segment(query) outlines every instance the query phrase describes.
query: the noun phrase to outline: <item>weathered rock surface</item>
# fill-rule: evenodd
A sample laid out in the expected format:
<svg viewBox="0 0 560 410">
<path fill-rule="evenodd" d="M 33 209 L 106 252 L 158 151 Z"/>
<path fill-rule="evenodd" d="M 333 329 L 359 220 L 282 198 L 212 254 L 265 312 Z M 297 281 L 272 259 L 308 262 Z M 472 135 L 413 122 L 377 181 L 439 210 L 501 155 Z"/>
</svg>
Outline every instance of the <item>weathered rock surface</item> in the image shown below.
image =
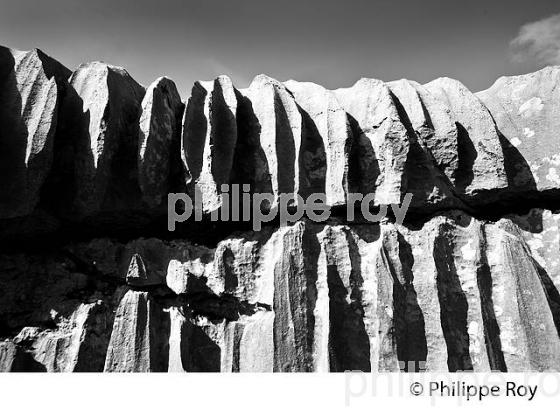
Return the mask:
<svg viewBox="0 0 560 410">
<path fill-rule="evenodd" d="M 470 198 L 507 187 L 507 182 L 503 153 L 498 131 L 492 117 L 483 103 L 462 84 L 458 81 L 447 78 L 441 78 L 428 83 L 425 87 L 433 95 L 447 105 L 458 128 L 457 140 L 458 158 L 457 180 L 456 184 L 460 192 Z"/>
<path fill-rule="evenodd" d="M 192 195 L 197 188 L 203 198 L 203 211 L 211 212 L 221 207 L 222 203 L 220 195 L 222 184 L 230 184 L 235 150 L 237 139 L 236 113 L 237 109 L 237 96 L 230 79 L 224 75 L 214 81 L 204 82 L 197 82 L 194 86 L 186 110 L 183 128 L 182 154 L 189 173 L 188 178 L 194 185 Z"/>
<path fill-rule="evenodd" d="M 0 371 L 214 372 L 441 371 L 560 371 L 560 254 L 557 163 L 560 148 L 555 134 L 560 118 L 557 66 L 524 76 L 501 79 L 490 89 L 475 95 L 455 80 L 441 78 L 423 86 L 407 79 L 388 83 L 364 78 L 351 87 L 332 91 L 312 83 L 280 82 L 260 74 L 247 89 L 238 90 L 227 76 L 195 84 L 185 105 L 171 79 L 159 78 L 145 90 L 124 69 L 97 62 L 82 65 L 72 73 L 40 51 L 22 52 L 1 48 L 0 55 L 0 237 L 3 247 L 0 257 Z M 256 233 L 246 225 L 229 225 L 224 221 L 196 221 L 177 233 L 165 232 L 166 194 L 176 191 L 200 197 L 205 215 L 225 207 L 222 184 L 246 184 L 251 192 L 272 194 L 267 208 L 275 205 L 282 194 L 325 194 L 327 206 L 341 210 L 355 193 L 370 194 L 372 206 L 399 204 L 408 192 L 414 195 L 403 225 L 390 215 L 378 223 L 351 223 L 339 211 L 322 224 L 303 219 L 284 227 L 273 221 Z"/>
<path fill-rule="evenodd" d="M 218 243 L 214 250 L 183 241 L 150 239 L 124 245 L 97 241 L 81 244 L 78 249 L 125 247 L 122 257 L 134 250 L 129 270 L 136 268 L 135 282 L 126 277 L 131 289 L 123 289 L 124 277 L 100 292 L 93 283 L 107 277 L 87 270 L 86 266 L 95 265 L 80 253 L 73 253 L 73 267 L 87 273 L 64 273 L 69 277 L 83 276 L 84 284 L 77 286 L 58 281 L 39 284 L 40 268 L 55 272 L 69 268 L 70 262 L 59 262 L 55 256 L 37 257 L 34 270 L 15 262 L 10 271 L 2 272 L 4 283 L 12 283 L 22 270 L 28 274 L 30 286 L 7 291 L 18 300 L 36 299 L 31 315 L 12 302 L 1 307 L 4 334 L 8 334 L 24 325 L 31 324 L 2 344 L 1 365 L 4 370 L 15 369 L 14 360 L 20 354 L 24 370 L 39 364 L 49 371 L 98 370 L 101 361 L 106 371 L 384 371 L 535 370 L 560 370 L 559 304 L 556 265 L 542 266 L 539 262 L 546 251 L 530 233 L 540 226 L 528 217 L 505 218 L 495 223 L 481 222 L 458 210 L 436 217 L 414 229 L 387 223 L 379 225 L 325 225 L 301 221 L 292 226 L 249 234 L 236 235 Z M 155 271 L 154 252 L 167 275 L 166 282 L 146 282 L 149 260 Z M 74 304 L 74 297 L 88 298 L 94 302 Z M 52 312 L 53 300 L 67 307 Z M 549 227 L 555 217 L 548 213 Z"/>
<path fill-rule="evenodd" d="M 300 182 L 300 191 L 305 199 L 309 193 L 319 192 L 325 194 L 327 206 L 345 205 L 349 187 L 349 159 L 352 147 L 353 135 L 347 115 L 335 96 L 333 92 L 313 83 L 302 83 L 291 80 L 285 83 L 286 87 L 292 92 L 297 103 L 303 110 L 303 126 L 302 145 L 300 154 L 303 166 Z"/>
<path fill-rule="evenodd" d="M 395 93 L 399 99 L 414 129 L 429 150 L 437 166 L 448 178 L 452 186 L 456 185 L 457 170 L 459 165 L 458 136 L 458 131 L 450 110 L 444 102 L 439 100 L 423 86 L 415 82 L 406 80 L 401 80 L 397 82 L 389 83 L 393 92 L 398 88 L 408 89 L 409 98 L 402 98 L 398 97 L 399 91 Z M 413 87 L 417 95 L 409 88 Z M 394 83 L 401 83 L 400 87 Z M 418 106 L 418 98 L 420 103 Z"/>
<path fill-rule="evenodd" d="M 166 371 L 168 366 L 168 342 L 165 331 L 167 322 L 163 316 L 163 310 L 152 299 L 147 292 L 128 290 L 121 300 L 115 314 L 115 318 L 106 356 L 104 371 L 109 372 L 135 372 Z"/>
<path fill-rule="evenodd" d="M 334 90 L 334 93 L 350 116 L 356 136 L 356 154 L 357 170 L 356 182 L 358 191 L 364 194 L 375 193 L 375 205 L 400 203 L 407 188 L 407 180 L 404 172 L 410 148 L 410 143 L 406 128 L 400 120 L 397 108 L 391 96 L 391 92 L 387 85 L 378 80 L 370 79 L 362 79 L 350 88 Z"/>
<path fill-rule="evenodd" d="M 550 276 L 556 288 L 560 289 L 560 214 L 545 210 L 535 209 L 525 215 L 513 215 L 507 216 L 519 226 L 522 235 L 530 249 L 536 261 Z"/>
<path fill-rule="evenodd" d="M 178 178 L 177 173 L 181 171 L 179 150 L 181 135 L 181 121 L 183 116 L 184 106 L 176 87 L 172 80 L 162 76 L 148 87 L 141 105 L 142 111 L 139 122 L 138 179 L 143 201 L 151 207 L 157 207 L 166 201 L 167 194 L 177 188 L 174 184 Z"/>
<path fill-rule="evenodd" d="M 70 71 L 39 50 L 24 52 L 0 47 L 0 130 L 0 187 L 0 218 L 12 218 L 26 215 L 32 212 L 39 201 L 41 188 L 50 171 L 53 158 L 53 149 L 58 117 L 58 108 L 64 89 L 64 84 L 70 75 Z"/>
<path fill-rule="evenodd" d="M 74 124 L 75 158 L 74 169 L 75 205 L 79 214 L 89 215 L 100 211 L 104 205 L 110 207 L 122 207 L 137 196 L 133 189 L 137 187 L 136 158 L 138 150 L 138 137 L 140 106 L 145 90 L 132 79 L 124 69 L 98 62 L 81 65 L 72 75 L 69 83 L 75 91 L 74 101 L 68 104 L 69 111 L 64 111 L 62 115 Z"/>
<path fill-rule="evenodd" d="M 560 186 L 560 142 L 558 138 L 558 128 L 560 124 L 560 111 L 558 107 L 560 96 L 558 85 L 560 78 L 560 67 L 549 67 L 531 74 L 511 77 L 502 77 L 490 88 L 477 94 L 492 114 L 503 138 L 509 184 L 509 189 L 514 192 L 521 192 L 535 196 L 535 194 L 558 190 Z"/>
<path fill-rule="evenodd" d="M 7 236 L 17 233 L 18 223 L 26 223 L 25 234 L 62 229 L 69 223 L 103 227 L 116 223 L 125 231 L 149 225 L 165 213 L 165 196 L 170 192 L 199 193 L 204 214 L 222 207 L 222 184 L 247 184 L 251 191 L 274 194 L 273 206 L 281 193 L 298 193 L 305 198 L 314 193 L 324 193 L 327 206 L 344 206 L 353 191 L 373 195 L 372 206 L 400 203 L 407 192 L 412 194 L 411 212 L 428 216 L 439 210 L 462 209 L 475 213 L 486 211 L 491 205 L 514 206 L 530 199 L 552 204 L 557 195 L 555 128 L 558 120 L 557 67 L 551 67 L 532 74 L 498 80 L 492 88 L 474 95 L 459 82 L 444 77 L 424 85 L 405 79 L 388 83 L 364 78 L 349 88 L 329 91 L 316 84 L 289 81 L 284 84 L 264 75 L 257 76 L 248 89 L 238 91 L 227 76 L 195 84 L 185 108 L 172 81 L 162 76 L 145 90 L 122 68 L 96 62 L 82 65 L 73 73 L 40 51 L 25 52 L 3 49 L 0 63 L 4 102 L 1 109 L 3 156 L 1 177 L 4 181 L 0 209 Z M 6 225 L 6 218 L 31 216 L 35 218 Z"/>
<path fill-rule="evenodd" d="M 454 194 L 454 180 L 457 146 L 453 133 L 454 129 L 450 118 L 445 116 L 446 112 L 442 110 L 438 113 L 443 124 L 438 127 L 444 127 L 443 132 L 440 128 L 436 130 L 432 123 L 421 96 L 422 87 L 415 83 L 404 80 L 388 83 L 388 84 L 402 123 L 406 127 L 410 145 L 409 152 L 403 176 L 407 179 L 407 191 L 413 195 L 411 206 L 415 208 L 426 208 L 450 207 L 461 208 L 461 202 Z"/>
<path fill-rule="evenodd" d="M 258 75 L 247 89 L 240 90 L 242 110 L 242 118 L 247 121 L 239 137 L 243 142 L 241 146 L 249 151 L 243 154 L 249 156 L 248 160 L 254 164 L 254 168 L 246 169 L 242 174 L 252 173 L 246 182 L 250 183 L 254 192 L 272 193 L 274 197 L 271 206 L 276 204 L 280 194 L 300 193 L 301 168 L 300 154 L 302 142 L 302 136 L 303 118 L 293 96 L 283 84 L 265 75 Z"/>
</svg>

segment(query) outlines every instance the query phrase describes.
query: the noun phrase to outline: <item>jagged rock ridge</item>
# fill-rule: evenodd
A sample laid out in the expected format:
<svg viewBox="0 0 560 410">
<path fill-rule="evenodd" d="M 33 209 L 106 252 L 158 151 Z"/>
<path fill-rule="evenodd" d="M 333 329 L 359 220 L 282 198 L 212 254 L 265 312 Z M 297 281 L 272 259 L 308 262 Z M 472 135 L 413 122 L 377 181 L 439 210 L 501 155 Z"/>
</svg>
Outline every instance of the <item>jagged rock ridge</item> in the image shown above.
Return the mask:
<svg viewBox="0 0 560 410">
<path fill-rule="evenodd" d="M 560 183 L 555 132 L 558 116 L 557 66 L 537 73 L 498 80 L 493 87 L 476 95 L 454 79 L 442 78 L 423 85 L 405 80 L 388 83 L 364 78 L 350 88 L 331 91 L 311 83 L 280 82 L 263 75 L 257 76 L 248 89 L 237 89 L 225 75 L 208 82 L 196 83 L 186 104 L 182 103 L 173 81 L 164 77 L 145 88 L 134 81 L 124 69 L 99 62 L 83 64 L 73 73 L 40 51 L 24 52 L 2 49 L 2 154 L 3 195 L 0 199 L 0 217 L 6 221 L 24 221 L 46 215 L 59 225 L 103 222 L 107 219 L 126 228 L 165 215 L 167 192 L 202 192 L 205 213 L 221 207 L 221 184 L 249 184 L 253 192 L 297 193 L 305 197 L 313 193 L 325 193 L 328 206 L 344 206 L 349 192 L 374 193 L 374 205 L 399 203 L 407 192 L 414 194 L 410 212 L 429 216 L 438 210 L 461 209 L 477 214 L 493 206 L 514 206 L 528 198 L 547 203 L 555 200 Z"/>
<path fill-rule="evenodd" d="M 0 237 L 5 243 L 15 234 L 26 241 L 41 233 L 58 241 L 31 249 L 21 245 L 0 255 L 0 276 L 3 287 L 0 305 L 0 369 L 4 371 L 363 371 L 560 370 L 560 253 L 557 206 L 559 198 L 558 93 L 558 66 L 523 76 L 499 79 L 489 90 L 474 94 L 456 80 L 444 78 L 422 85 L 405 79 L 388 83 L 364 78 L 348 89 L 328 90 L 314 83 L 284 82 L 258 75 L 247 89 L 237 89 L 227 76 L 195 84 L 187 102 L 182 102 L 174 82 L 162 76 L 146 89 L 121 68 L 97 62 L 80 65 L 73 73 L 40 51 L 22 52 L 1 48 L 0 53 L 0 166 Z M 403 227 L 386 220 L 378 224 L 349 224 L 337 217 L 321 225 L 304 220 L 287 227 L 266 226 L 263 231 L 226 234 L 222 224 L 213 227 L 215 241 L 196 245 L 196 231 L 208 229 L 206 224 L 193 224 L 177 238 L 154 238 L 143 228 L 157 224 L 166 213 L 167 192 L 202 193 L 204 213 L 221 208 L 221 184 L 249 184 L 253 192 L 301 194 L 325 193 L 329 207 L 344 207 L 349 193 L 375 194 L 374 206 L 399 203 L 407 192 L 413 194 L 409 218 Z M 102 226 L 140 232 L 136 240 L 108 239 Z M 76 239 L 68 228 L 87 232 L 88 239 Z"/>
</svg>

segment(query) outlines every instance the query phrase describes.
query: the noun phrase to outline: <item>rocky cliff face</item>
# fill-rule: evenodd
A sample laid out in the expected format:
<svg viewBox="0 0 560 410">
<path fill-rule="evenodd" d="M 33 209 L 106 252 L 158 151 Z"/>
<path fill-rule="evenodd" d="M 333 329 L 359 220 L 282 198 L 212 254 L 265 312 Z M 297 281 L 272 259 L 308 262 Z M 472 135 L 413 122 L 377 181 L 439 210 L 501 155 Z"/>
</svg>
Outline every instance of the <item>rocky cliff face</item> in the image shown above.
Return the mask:
<svg viewBox="0 0 560 410">
<path fill-rule="evenodd" d="M 72 72 L 40 51 L 23 52 L 0 48 L 0 330 L 0 370 L 5 371 L 185 371 L 262 372 L 363 370 L 368 371 L 529 371 L 560 370 L 560 215 L 554 212 L 560 208 L 560 67 L 550 67 L 533 74 L 499 79 L 491 88 L 475 95 L 459 82 L 444 77 L 424 85 L 406 79 L 388 83 L 364 78 L 348 89 L 328 90 L 316 84 L 291 81 L 282 83 L 261 74 L 245 89 L 237 89 L 227 76 L 195 84 L 187 102 L 183 102 L 172 80 L 162 77 L 146 88 L 136 82 L 124 69 L 97 62 L 82 65 Z M 273 221 L 256 233 L 248 223 L 213 222 L 208 214 L 222 206 L 221 184 L 249 184 L 252 193 L 309 195 L 322 192 L 333 212 L 331 218 L 321 224 L 304 219 L 287 227 Z M 408 192 L 414 195 L 403 225 L 389 215 L 381 223 L 348 222 L 343 211 L 351 193 L 373 194 L 372 207 L 400 203 Z M 203 220 L 186 223 L 173 233 L 167 231 L 167 193 L 193 194 L 202 193 Z"/>
</svg>

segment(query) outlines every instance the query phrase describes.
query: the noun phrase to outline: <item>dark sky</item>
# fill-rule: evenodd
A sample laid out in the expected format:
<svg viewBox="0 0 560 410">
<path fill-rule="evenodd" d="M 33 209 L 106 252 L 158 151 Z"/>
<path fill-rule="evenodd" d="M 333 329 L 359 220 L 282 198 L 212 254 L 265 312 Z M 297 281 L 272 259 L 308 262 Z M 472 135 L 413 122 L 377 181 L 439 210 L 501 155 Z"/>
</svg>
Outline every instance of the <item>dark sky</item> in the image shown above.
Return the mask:
<svg viewBox="0 0 560 410">
<path fill-rule="evenodd" d="M 220 74 L 229 74 L 238 88 L 244 88 L 256 74 L 265 73 L 280 80 L 294 79 L 319 83 L 329 88 L 349 86 L 362 77 L 372 77 L 387 81 L 404 77 L 423 82 L 442 76 L 449 76 L 460 80 L 474 91 L 488 88 L 498 76 L 529 72 L 541 67 L 543 63 L 530 58 L 520 62 L 512 58 L 510 44 L 524 24 L 543 19 L 560 12 L 560 2 L 556 0 L 466 0 L 460 1 L 412 0 L 408 1 L 342 0 L 278 0 L 273 2 L 262 0 L 130 0 L 126 1 L 92 0 L 0 0 L 0 44 L 19 49 L 40 48 L 72 69 L 83 61 L 100 60 L 125 67 L 135 79 L 145 85 L 162 75 L 167 75 L 176 81 L 183 97 L 188 97 L 193 81 L 211 79 Z"/>
</svg>

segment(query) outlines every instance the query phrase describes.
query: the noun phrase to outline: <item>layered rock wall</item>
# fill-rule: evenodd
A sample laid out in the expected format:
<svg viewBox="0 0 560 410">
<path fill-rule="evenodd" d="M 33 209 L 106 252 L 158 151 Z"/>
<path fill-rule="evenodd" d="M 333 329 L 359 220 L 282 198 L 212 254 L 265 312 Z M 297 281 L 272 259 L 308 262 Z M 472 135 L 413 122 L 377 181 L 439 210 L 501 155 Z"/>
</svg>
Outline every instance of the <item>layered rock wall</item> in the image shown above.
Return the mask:
<svg viewBox="0 0 560 410">
<path fill-rule="evenodd" d="M 4 248 L 0 256 L 0 370 L 5 371 L 123 371 L 319 372 L 352 370 L 375 371 L 533 371 L 560 370 L 560 250 L 558 209 L 560 204 L 559 67 L 550 67 L 533 74 L 499 79 L 489 90 L 474 94 L 456 80 L 442 78 L 423 85 L 405 79 L 388 83 L 364 78 L 348 89 L 328 90 L 314 83 L 280 82 L 260 74 L 247 89 L 237 89 L 227 76 L 195 84 L 188 100 L 183 102 L 173 81 L 163 76 L 147 87 L 138 84 L 124 69 L 99 62 L 84 64 L 72 72 L 40 51 L 23 52 L 1 48 L 0 59 L 0 238 Z M 333 216 L 322 224 L 305 219 L 285 227 L 273 221 L 256 233 L 245 225 L 210 221 L 209 214 L 223 206 L 222 184 L 248 184 L 252 193 L 270 193 L 276 202 L 281 194 L 324 194 Z M 403 225 L 395 223 L 391 215 L 378 223 L 345 221 L 344 209 L 351 193 L 372 194 L 372 208 L 400 203 L 408 192 L 414 195 Z M 167 232 L 167 193 L 201 194 L 204 218 L 173 233 Z"/>
</svg>

